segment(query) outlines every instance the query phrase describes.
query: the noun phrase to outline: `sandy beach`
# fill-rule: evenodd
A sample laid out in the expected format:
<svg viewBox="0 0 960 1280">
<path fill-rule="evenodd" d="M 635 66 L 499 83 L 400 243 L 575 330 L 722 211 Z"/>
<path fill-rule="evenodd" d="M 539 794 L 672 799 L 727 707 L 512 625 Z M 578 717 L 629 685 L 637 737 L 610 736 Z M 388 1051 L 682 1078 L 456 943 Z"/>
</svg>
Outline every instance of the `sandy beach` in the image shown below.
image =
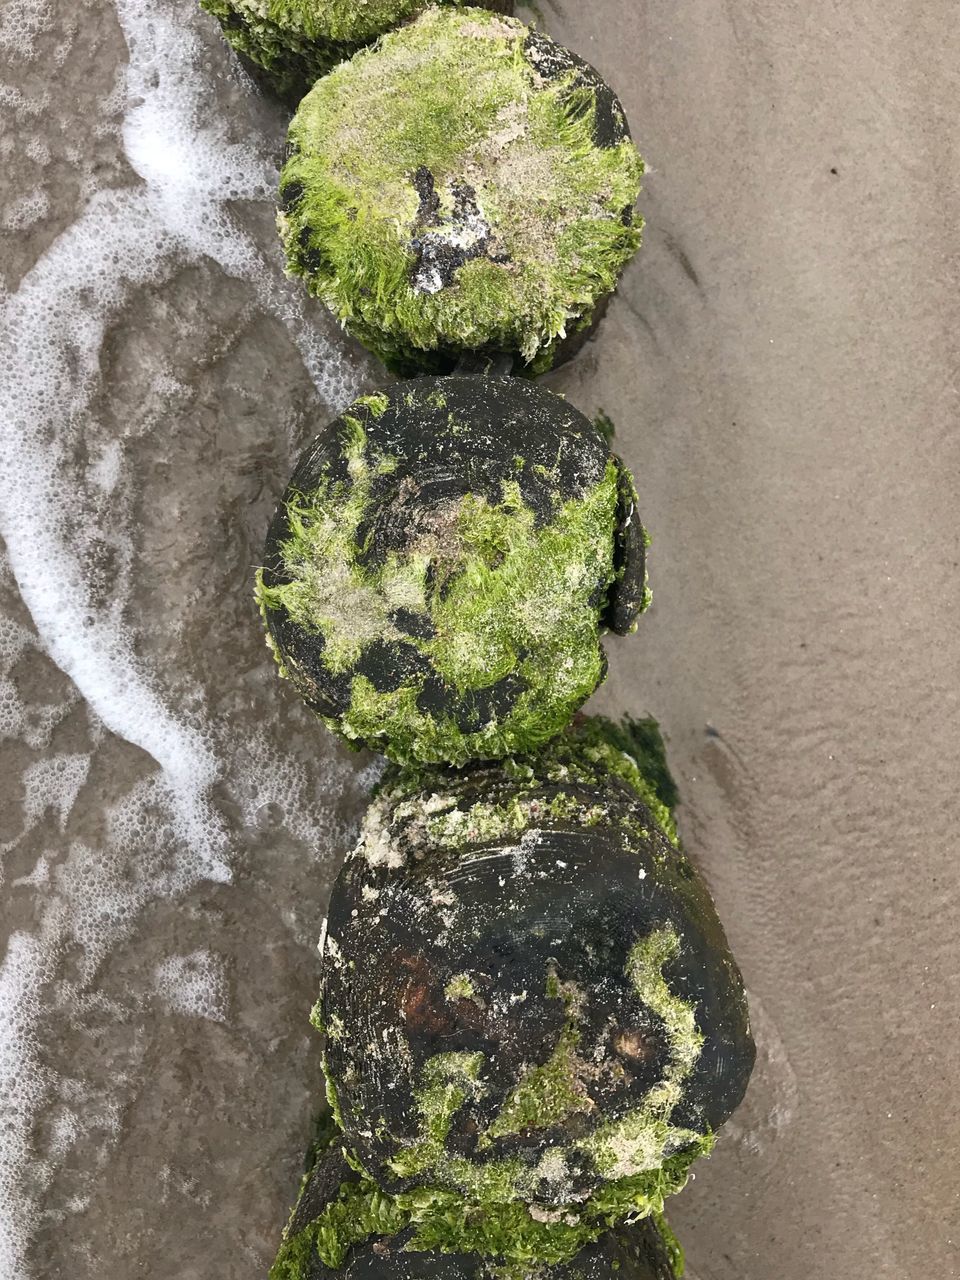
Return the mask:
<svg viewBox="0 0 960 1280">
<path fill-rule="evenodd" d="M 745 1102 L 670 1213 L 694 1280 L 945 1280 L 960 1275 L 960 927 L 958 921 L 960 590 L 958 367 L 960 33 L 947 1 L 639 4 L 634 0 L 544 2 L 543 28 L 592 62 L 618 90 L 649 168 L 641 201 L 647 232 L 595 341 L 547 382 L 585 412 L 611 416 L 651 534 L 652 608 L 635 637 L 609 641 L 610 676 L 590 707 L 658 717 L 681 793 L 682 839 L 709 881 L 749 991 L 759 1062 Z M 295 1189 L 322 1088 L 317 1038 L 306 1023 L 317 982 L 316 942 L 332 877 L 351 844 L 378 764 L 342 749 L 275 678 L 250 591 L 267 521 L 297 453 L 333 412 L 385 376 L 282 271 L 272 203 L 287 118 L 248 82 L 210 20 L 186 0 L 10 1 L 0 18 L 3 173 L 0 198 L 0 861 L 3 889 L 0 998 L 0 1277 L 17 1280 L 253 1280 L 266 1272 Z"/>
</svg>

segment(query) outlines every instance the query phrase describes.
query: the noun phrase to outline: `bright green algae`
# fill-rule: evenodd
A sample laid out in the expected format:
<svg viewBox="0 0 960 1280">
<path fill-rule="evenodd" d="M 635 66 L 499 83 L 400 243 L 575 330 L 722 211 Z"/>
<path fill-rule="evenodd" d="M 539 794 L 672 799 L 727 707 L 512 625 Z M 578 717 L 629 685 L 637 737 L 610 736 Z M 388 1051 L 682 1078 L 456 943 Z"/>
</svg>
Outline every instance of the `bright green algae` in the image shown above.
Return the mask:
<svg viewBox="0 0 960 1280">
<path fill-rule="evenodd" d="M 370 745 L 397 760 L 441 761 L 456 764 L 534 750 L 559 733 L 602 679 L 607 667 L 600 643 L 605 595 L 616 578 L 614 541 L 621 467 L 613 457 L 580 497 L 555 498 L 549 520 L 539 520 L 514 479 L 503 479 L 498 500 L 468 492 L 423 517 L 433 522 L 415 544 L 372 565 L 365 559 L 367 532 L 378 511 L 376 484 L 396 471 L 397 459 L 379 449 L 375 427 L 391 403 L 383 393 L 360 398 L 340 419 L 339 449 L 347 475 L 321 479 L 315 488 L 286 497 L 286 534 L 280 549 L 284 581 L 269 585 L 259 572 L 255 592 L 266 625 L 280 612 L 294 625 L 322 639 L 322 663 L 331 678 L 349 681 L 349 705 L 336 715 L 321 715 L 327 725 L 354 743 Z M 388 643 L 400 643 L 428 660 L 428 670 L 465 698 L 511 680 L 517 688 L 508 705 L 467 730 L 446 711 L 423 707 L 424 674 L 413 674 L 391 689 L 378 688 L 357 666 L 368 651 Z M 269 637 L 280 670 L 310 702 L 316 678 Z M 398 612 L 421 619 L 423 635 L 401 634 L 394 622 Z M 467 430 L 451 409 L 445 427 L 453 434 Z"/>
<path fill-rule="evenodd" d="M 511 782 L 529 784 L 529 795 L 513 795 L 506 804 L 482 797 L 463 809 L 454 796 L 445 804 L 440 798 L 447 776 L 441 769 L 414 763 L 390 770 L 373 805 L 391 808 L 397 820 L 416 819 L 421 811 L 421 794 L 434 796 L 430 812 L 421 816 L 429 844 L 454 850 L 482 840 L 521 833 L 539 821 L 562 820 L 589 827 L 606 820 L 609 811 L 604 805 L 585 804 L 573 789 L 577 783 L 597 788 L 615 777 L 639 797 L 675 849 L 679 847 L 674 809 L 677 802 L 676 788 L 668 769 L 663 741 L 655 720 L 625 717 L 619 724 L 603 716 L 585 716 L 566 732 L 541 747 L 533 763 L 521 757 L 501 760 L 500 767 Z M 539 796 L 545 784 L 568 784 L 571 793 L 559 792 L 545 801 Z M 642 828 L 636 834 L 647 836 Z"/>
<path fill-rule="evenodd" d="M 307 36 L 347 44 L 369 40 L 396 26 L 423 6 L 423 0 L 268 0 L 267 9 L 273 19 L 283 25 L 301 28 Z M 447 0 L 456 4 L 463 0 Z"/>
<path fill-rule="evenodd" d="M 429 1190 L 398 1196 L 385 1195 L 370 1179 L 354 1167 L 354 1177 L 341 1185 L 315 1218 L 292 1236 L 288 1227 L 268 1280 L 303 1280 L 309 1272 L 314 1251 L 333 1270 L 344 1263 L 351 1248 L 372 1239 L 392 1237 L 412 1227 L 413 1235 L 406 1247 L 409 1251 L 434 1250 L 450 1253 L 474 1252 L 489 1259 L 489 1272 L 500 1280 L 528 1280 L 529 1267 L 567 1261 L 610 1229 L 635 1216 L 652 1217 L 678 1278 L 683 1276 L 684 1253 L 662 1212 L 663 1200 L 684 1185 L 694 1152 L 672 1158 L 659 1185 L 642 1186 L 636 1178 L 598 1195 L 589 1207 L 593 1218 L 582 1212 L 577 1221 L 536 1222 L 521 1205 L 498 1206 L 492 1211 L 480 1205 L 466 1205 L 443 1193 Z M 330 1114 L 319 1116 L 299 1192 L 303 1196 L 316 1163 L 340 1141 Z M 517 1244 L 512 1252 L 503 1244 L 514 1232 Z M 294 1223 L 296 1205 L 289 1221 Z"/>
<path fill-rule="evenodd" d="M 323 74 L 367 44 L 423 8 L 428 0 L 200 0 L 201 7 L 219 20 L 225 37 L 233 48 L 256 65 L 274 92 L 294 105 Z M 473 0 L 434 0 L 440 4 L 470 4 Z"/>
<path fill-rule="evenodd" d="M 628 137 L 608 147 L 595 144 L 596 92 L 573 72 L 546 81 L 524 52 L 529 30 L 516 21 L 479 10 L 434 9 L 321 79 L 301 104 L 290 128 L 291 155 L 282 172 L 280 228 L 290 271 L 303 276 L 311 292 L 323 299 L 348 330 L 399 372 L 444 367 L 445 359 L 467 348 L 518 351 L 533 373 L 549 368 L 565 335 L 589 324 L 595 305 L 615 287 L 620 271 L 639 246 L 642 222 L 633 212 L 644 165 Z M 422 264 L 423 253 L 470 251 L 444 285 Z"/>
<path fill-rule="evenodd" d="M 303 1280 L 313 1249 L 331 1269 L 341 1266 L 350 1248 L 374 1236 L 394 1235 L 410 1227 L 415 1231 L 407 1247 L 410 1251 L 433 1250 L 450 1253 L 474 1253 L 516 1263 L 559 1263 L 571 1259 L 584 1247 L 627 1218 L 661 1215 L 665 1199 L 685 1186 L 691 1164 L 710 1144 L 669 1158 L 661 1169 L 605 1186 L 570 1220 L 540 1221 L 531 1216 L 528 1206 L 518 1201 L 503 1203 L 469 1202 L 452 1193 L 423 1188 L 390 1197 L 362 1175 L 357 1183 L 345 1184 L 317 1218 L 295 1236 L 284 1240 L 270 1274 L 270 1280 Z"/>
</svg>

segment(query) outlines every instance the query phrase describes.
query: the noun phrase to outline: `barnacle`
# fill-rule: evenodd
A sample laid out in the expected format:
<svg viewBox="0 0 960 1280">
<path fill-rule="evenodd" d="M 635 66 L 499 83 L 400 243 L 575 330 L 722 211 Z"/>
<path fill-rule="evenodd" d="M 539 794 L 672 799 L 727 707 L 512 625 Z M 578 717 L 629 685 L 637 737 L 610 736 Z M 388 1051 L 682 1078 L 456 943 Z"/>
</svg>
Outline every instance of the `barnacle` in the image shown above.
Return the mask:
<svg viewBox="0 0 960 1280">
<path fill-rule="evenodd" d="M 279 227 L 289 269 L 332 309 L 344 326 L 398 372 L 448 372 L 463 350 L 509 352 L 527 372 L 541 372 L 571 354 L 576 339 L 585 336 L 640 241 L 642 222 L 634 209 L 643 168 L 617 98 L 590 65 L 516 20 L 480 9 L 433 8 L 321 79 L 301 103 L 289 130 L 288 159 L 281 174 Z"/>
<path fill-rule="evenodd" d="M 562 399 L 523 379 L 457 376 L 419 379 L 358 400 L 321 434 L 301 457 L 271 526 L 256 590 L 280 670 L 328 725 L 349 739 L 397 758 L 453 762 L 528 752 L 561 731 L 604 676 L 606 664 L 599 638 L 605 628 L 628 632 L 649 597 L 645 583 L 645 536 L 637 518 L 632 480 L 595 427 Z"/>
</svg>

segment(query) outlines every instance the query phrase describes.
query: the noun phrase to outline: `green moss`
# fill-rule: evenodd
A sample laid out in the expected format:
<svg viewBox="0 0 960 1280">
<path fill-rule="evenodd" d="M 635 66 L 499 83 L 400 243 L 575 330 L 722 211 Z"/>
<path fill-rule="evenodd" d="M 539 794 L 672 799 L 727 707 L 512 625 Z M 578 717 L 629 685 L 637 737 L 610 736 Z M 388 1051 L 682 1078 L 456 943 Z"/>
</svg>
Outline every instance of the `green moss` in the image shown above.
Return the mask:
<svg viewBox="0 0 960 1280">
<path fill-rule="evenodd" d="M 451 1052 L 438 1055 L 429 1060 L 424 1067 L 424 1084 L 416 1096 L 420 1114 L 421 1136 L 415 1144 L 398 1152 L 388 1164 L 399 1177 L 410 1177 L 435 1167 L 445 1156 L 445 1145 L 454 1116 L 469 1096 L 479 1091 L 478 1077 L 484 1056 L 479 1053 Z"/>
<path fill-rule="evenodd" d="M 301 104 L 289 131 L 293 152 L 282 173 L 280 229 L 290 271 L 303 276 L 311 292 L 323 299 L 348 329 L 398 371 L 437 366 L 463 348 L 517 350 L 535 373 L 549 367 L 562 337 L 589 322 L 597 301 L 613 289 L 622 267 L 639 246 L 641 221 L 623 214 L 633 208 L 643 165 L 629 139 L 607 148 L 594 144 L 595 104 L 592 89 L 575 85 L 576 75 L 545 82 L 524 55 L 527 27 L 481 10 L 434 9 L 320 80 Z M 461 262 L 448 285 L 425 264 L 425 244 L 440 254 L 479 245 L 486 247 Z M 415 175 L 429 174 L 437 204 L 426 217 Z M 476 210 L 465 213 L 463 192 L 470 187 Z"/>
<path fill-rule="evenodd" d="M 361 404 L 369 409 L 374 418 L 379 419 L 388 408 L 390 403 L 389 397 L 383 393 L 376 393 L 358 397 L 356 403 Z"/>
<path fill-rule="evenodd" d="M 663 1214 L 661 1213 L 653 1215 L 658 1232 L 664 1245 L 676 1279 L 682 1280 L 685 1270 L 685 1258 L 684 1251 L 678 1239 Z"/>
<path fill-rule="evenodd" d="M 617 502 L 617 466 L 611 458 L 602 480 L 583 496 L 558 505 L 553 520 L 538 527 L 513 480 L 505 482 L 497 504 L 469 494 L 461 500 L 445 551 L 428 542 L 406 554 L 391 553 L 375 568 L 361 564 L 360 527 L 370 510 L 372 480 L 396 467 L 394 458 L 369 452 L 362 414 L 384 412 L 366 398 L 341 418 L 341 442 L 350 472 L 349 482 L 326 482 L 311 494 L 297 494 L 285 507 L 290 533 L 281 550 L 286 582 L 268 587 L 259 573 L 255 590 L 263 617 L 280 608 L 300 627 L 323 634 L 323 663 L 332 674 L 349 672 L 369 645 L 398 639 L 415 646 L 460 694 L 485 688 L 504 677 L 516 677 L 524 686 L 507 712 L 469 732 L 417 705 L 423 680 L 382 692 L 362 673 L 352 677 L 350 705 L 340 717 L 325 722 L 348 738 L 375 745 L 397 759 L 413 758 L 463 764 L 474 758 L 495 758 L 511 751 L 529 751 L 559 733 L 604 675 L 605 663 L 599 641 L 600 590 L 613 580 L 612 530 Z M 400 634 L 392 619 L 398 608 L 429 619 L 429 639 Z M 281 673 L 308 685 L 313 678 L 291 669 L 290 659 L 279 662 Z"/>
<path fill-rule="evenodd" d="M 396 1199 L 381 1192 L 369 1181 L 343 1184 L 336 1197 L 306 1229 L 284 1241 L 269 1274 L 269 1280 L 301 1280 L 310 1273 L 310 1262 L 314 1249 L 328 1266 L 335 1268 L 340 1266 L 351 1246 L 362 1242 L 372 1236 L 394 1235 L 409 1223 L 409 1215 Z"/>
<path fill-rule="evenodd" d="M 572 985 L 560 982 L 554 965 L 549 965 L 545 980 L 545 991 L 548 998 L 562 1000 L 569 1018 L 554 1049 L 545 1063 L 529 1067 L 477 1144 L 481 1149 L 495 1139 L 527 1131 L 554 1127 L 578 1111 L 588 1112 L 594 1110 L 594 1104 L 582 1085 L 581 1078 L 585 1065 L 578 1056 L 580 1037 L 576 1024 L 578 993 Z"/>
<path fill-rule="evenodd" d="M 467 734 L 451 719 L 439 720 L 417 707 L 419 689 L 409 685 L 392 692 L 378 692 L 364 676 L 354 678 L 352 703 L 336 726 L 350 738 L 383 742 L 390 755 L 465 764 L 469 759 L 498 757 L 513 749 L 529 750 L 557 735 L 602 677 L 605 665 L 597 634 L 596 577 L 598 568 L 610 560 L 610 531 L 615 499 L 615 467 L 611 462 L 604 481 L 583 499 L 564 503 L 553 522 L 539 529 L 513 486 L 504 485 L 503 503 L 494 506 L 481 499 L 465 498 L 457 522 L 460 558 L 430 610 L 436 636 L 417 645 L 442 675 L 460 691 L 483 688 L 513 673 L 527 683 L 506 715 Z M 372 593 L 393 609 L 402 598 L 408 608 L 426 609 L 426 555 L 421 565 L 388 563 Z M 355 607 L 350 617 L 344 612 L 345 629 L 353 628 L 364 611 Z M 380 627 L 389 632 L 389 622 L 380 612 Z M 373 631 L 362 631 L 363 641 L 375 638 Z"/>
<path fill-rule="evenodd" d="M 412 822 L 423 826 L 422 838 L 433 848 L 457 850 L 488 841 L 517 836 L 540 825 L 571 824 L 589 829 L 610 819 L 609 806 L 602 794 L 614 779 L 625 784 L 643 801 L 670 842 L 679 848 L 674 816 L 668 802 L 675 799 L 675 788 L 669 774 L 656 721 L 624 719 L 619 725 L 602 716 L 586 717 L 541 748 L 535 757 L 508 756 L 497 763 L 503 775 L 513 786 L 508 799 L 468 799 L 449 787 L 448 776 L 431 766 L 411 764 L 392 770 L 385 779 L 375 806 L 386 805 L 399 827 Z M 587 802 L 579 785 L 602 790 Z M 544 794 L 544 785 L 568 788 Z M 429 809 L 424 809 L 423 795 L 430 795 Z M 648 751 L 641 751 L 636 744 L 647 743 Z M 628 820 L 627 836 L 635 833 Z M 637 828 L 635 834 L 643 837 L 643 828 Z"/>
<path fill-rule="evenodd" d="M 679 845 L 673 806 L 676 802 L 677 794 L 666 764 L 665 753 L 657 724 L 651 719 L 640 721 L 625 718 L 619 724 L 597 715 L 584 720 L 568 743 L 558 743 L 558 755 L 573 754 L 620 779 L 636 792 L 653 814 L 661 828 L 675 847 Z"/>
<path fill-rule="evenodd" d="M 571 823 L 585 827 L 598 825 L 606 815 L 603 805 L 585 805 L 576 795 L 560 792 L 547 799 L 514 797 L 509 803 L 503 804 L 481 801 L 464 809 L 454 808 L 425 818 L 425 826 L 432 843 L 439 848 L 458 848 L 523 832 L 540 824 Z"/>
<path fill-rule="evenodd" d="M 268 612 L 271 607 L 268 603 L 266 595 L 267 589 L 264 579 L 264 573 L 262 568 L 256 568 L 254 583 L 254 594 L 258 609 L 264 626 L 265 636 L 265 642 L 275 662 L 279 675 L 285 679 L 292 679 L 294 674 L 284 661 L 283 657 L 269 629 L 269 619 Z"/>
<path fill-rule="evenodd" d="M 623 721 L 619 727 L 602 716 L 584 717 L 572 730 L 547 744 L 536 756 L 536 780 L 553 784 L 607 785 L 611 776 L 626 784 L 643 801 L 673 845 L 678 845 L 674 815 L 664 796 L 669 797 L 672 779 L 660 777 L 657 755 L 635 755 L 630 735 L 632 725 L 643 724 L 645 733 L 659 735 L 655 721 Z M 521 757 L 503 762 L 503 767 L 517 782 L 529 778 L 532 787 L 528 796 L 514 795 L 507 804 L 479 801 L 463 809 L 455 807 L 429 815 L 424 822 L 428 833 L 438 846 L 456 848 L 482 840 L 523 831 L 539 823 L 574 821 L 588 828 L 604 821 L 607 808 L 600 802 L 585 804 L 582 796 L 562 791 L 545 798 L 539 796 L 531 765 Z M 414 786 L 435 787 L 432 775 L 411 773 L 398 775 L 401 791 Z"/>
<path fill-rule="evenodd" d="M 576 1029 L 569 1025 L 564 1030 L 556 1047 L 546 1062 L 527 1071 L 487 1130 L 488 1139 L 498 1138 L 533 1129 L 546 1129 L 558 1124 L 576 1111 L 591 1111 L 593 1104 L 581 1085 L 579 1078 L 579 1063 L 576 1052 L 580 1037 Z"/>
<path fill-rule="evenodd" d="M 639 531 L 645 551 L 651 546 L 651 535 L 640 522 L 638 514 L 639 498 L 633 476 L 625 466 L 621 466 L 620 478 L 622 511 L 632 511 L 631 519 L 639 526 Z M 649 584 L 649 573 L 648 560 L 644 552 L 643 565 L 643 581 L 639 599 L 636 603 L 636 612 L 629 626 L 629 633 L 633 633 L 637 630 L 640 617 L 651 607 L 653 594 Z M 609 429 L 609 436 L 600 416 L 595 421 L 595 426 L 609 441 L 613 433 L 613 424 L 606 418 Z M 628 563 L 626 557 L 618 570 L 616 582 L 620 584 L 628 571 Z"/>
<path fill-rule="evenodd" d="M 200 0 L 201 7 L 219 20 L 224 36 L 234 49 L 254 63 L 271 88 L 293 106 L 319 78 L 337 64 L 426 5 L 426 0 Z M 436 3 L 458 5 L 472 0 L 432 0 Z"/>
<path fill-rule="evenodd" d="M 269 612 L 282 607 L 297 625 L 324 634 L 324 661 L 332 673 L 344 671 L 354 663 L 366 645 L 394 631 L 389 620 L 390 611 L 416 596 L 422 601 L 423 566 L 413 565 L 407 578 L 394 564 L 373 584 L 356 565 L 358 528 L 370 505 L 370 489 L 375 477 L 395 469 L 395 458 L 380 454 L 368 457 L 365 449 L 367 438 L 360 410 L 376 418 L 385 410 L 380 397 L 364 397 L 338 419 L 343 457 L 348 461 L 349 481 L 330 482 L 314 493 L 296 495 L 285 505 L 290 534 L 282 548 L 284 568 L 290 581 L 274 586 L 265 585 L 262 570 L 257 576 L 255 594 L 265 621 Z M 290 674 L 282 664 L 280 674 Z"/>
<path fill-rule="evenodd" d="M 475 987 L 469 975 L 464 973 L 454 976 L 446 985 L 444 991 L 445 998 L 450 1001 L 473 998 L 475 994 Z"/>
<path fill-rule="evenodd" d="M 503 502 L 496 507 L 479 498 L 466 498 L 457 522 L 465 556 L 464 569 L 449 586 L 433 616 L 439 635 L 434 647 L 434 663 L 457 687 L 476 688 L 517 669 L 535 686 L 542 678 L 542 662 L 557 663 L 579 703 L 583 688 L 594 688 L 602 673 L 600 654 L 596 643 L 596 617 L 587 600 L 596 591 L 597 571 L 608 558 L 614 507 L 615 465 L 611 460 L 604 481 L 582 500 L 566 503 L 552 523 L 537 530 L 532 511 L 524 505 L 516 482 L 503 484 Z M 526 636 L 518 645 L 514 626 L 504 616 L 512 612 L 526 617 Z M 517 667 L 518 651 L 529 646 L 537 652 Z M 566 723 L 574 708 L 564 707 L 559 726 Z M 562 632 L 562 645 L 555 643 Z"/>
<path fill-rule="evenodd" d="M 321 1000 L 318 999 L 312 1007 L 309 1017 L 310 1024 L 321 1034 L 325 1034 L 325 1027 L 322 1018 L 322 1013 Z"/>
<path fill-rule="evenodd" d="M 330 1108 L 330 1112 L 337 1127 L 342 1131 L 344 1127 L 342 1111 L 337 1093 L 332 1080 L 332 1074 L 327 1067 L 326 1054 L 322 1057 L 324 1076 L 325 1094 L 327 1102 Z"/>
<path fill-rule="evenodd" d="M 664 741 L 656 720 L 650 717 L 640 718 L 625 716 L 618 722 L 601 717 L 595 717 L 598 728 L 610 744 L 632 758 L 661 805 L 672 815 L 679 801 L 679 793 L 669 769 Z"/>
<path fill-rule="evenodd" d="M 343 43 L 368 40 L 395 26 L 422 5 L 422 0 L 311 0 L 269 0 L 269 10 L 276 20 L 288 25 L 300 24 L 309 35 Z"/>
<path fill-rule="evenodd" d="M 341 1266 L 351 1246 L 376 1235 L 394 1235 L 411 1226 L 415 1232 L 407 1248 L 413 1251 L 437 1249 L 449 1253 L 473 1252 L 505 1262 L 558 1263 L 567 1261 L 610 1228 L 628 1219 L 661 1214 L 665 1198 L 683 1188 L 692 1162 L 702 1152 L 698 1149 L 679 1153 L 666 1161 L 663 1167 L 604 1187 L 584 1204 L 572 1207 L 549 1222 L 532 1216 L 527 1205 L 517 1200 L 469 1199 L 450 1191 L 424 1186 L 388 1197 L 367 1177 L 342 1187 L 337 1197 L 299 1234 L 284 1241 L 269 1280 L 302 1280 L 314 1248 L 327 1267 Z"/>
<path fill-rule="evenodd" d="M 682 1080 L 689 1074 L 695 1064 L 703 1045 L 703 1039 L 696 1026 L 695 1007 L 673 994 L 663 974 L 663 967 L 677 955 L 680 945 L 678 937 L 672 929 L 660 929 L 638 941 L 631 950 L 625 972 L 643 1002 L 664 1020 L 671 1046 L 671 1065 L 666 1073 L 671 1079 Z"/>
<path fill-rule="evenodd" d="M 649 1091 L 642 1105 L 616 1120 L 602 1124 L 580 1144 L 582 1150 L 589 1154 L 600 1171 L 612 1179 L 628 1176 L 635 1171 L 659 1166 L 672 1151 L 708 1140 L 708 1136 L 674 1126 L 670 1121 L 671 1114 L 682 1098 L 682 1085 L 693 1070 L 703 1046 L 703 1037 L 697 1027 L 695 1007 L 672 993 L 663 973 L 663 967 L 679 952 L 679 939 L 672 929 L 660 929 L 638 941 L 631 950 L 625 972 L 643 1003 L 664 1021 L 670 1049 L 670 1059 L 660 1082 Z"/>
</svg>

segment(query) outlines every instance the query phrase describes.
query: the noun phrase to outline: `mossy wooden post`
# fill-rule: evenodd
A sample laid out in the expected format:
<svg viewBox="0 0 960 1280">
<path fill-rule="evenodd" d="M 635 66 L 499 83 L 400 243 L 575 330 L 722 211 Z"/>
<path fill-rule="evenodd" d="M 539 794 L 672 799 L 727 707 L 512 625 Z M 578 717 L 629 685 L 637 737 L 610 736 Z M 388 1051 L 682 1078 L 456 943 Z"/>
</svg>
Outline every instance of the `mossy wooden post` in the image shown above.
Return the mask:
<svg viewBox="0 0 960 1280">
<path fill-rule="evenodd" d="M 588 329 L 639 244 L 642 222 L 634 209 L 643 168 L 616 96 L 588 64 L 520 22 L 481 10 L 435 8 L 323 77 L 303 100 L 290 127 L 288 159 L 281 175 L 279 225 L 289 269 L 331 308 L 343 325 L 398 373 L 448 372 L 465 350 L 507 351 L 527 373 L 543 372 L 569 351 L 570 336 Z"/>
<path fill-rule="evenodd" d="M 325 1174 L 326 1200 L 308 1179 L 287 1231 L 273 1280 L 314 1280 L 345 1267 L 392 1257 L 398 1274 L 476 1277 L 609 1277 L 625 1266 L 624 1277 L 673 1277 L 680 1258 L 661 1226 L 664 1200 L 682 1188 L 694 1161 L 711 1150 L 715 1132 L 740 1101 L 754 1057 L 742 984 L 706 888 L 679 848 L 654 725 L 584 720 L 534 757 L 460 770 L 409 766 L 388 771 L 334 889 L 323 939 L 324 975 L 313 1022 L 326 1036 L 324 1065 L 340 1131 L 333 1142 L 346 1163 Z M 659 1265 L 639 1254 L 619 1256 L 615 1231 L 626 1221 L 648 1220 L 663 1246 Z M 638 758 L 623 746 L 643 742 Z"/>
<path fill-rule="evenodd" d="M 647 602 L 644 536 L 631 478 L 594 425 L 559 397 L 523 379 L 489 377 L 421 378 L 357 400 L 313 442 L 300 461 L 271 526 L 256 590 L 278 666 L 327 725 L 356 745 L 369 746 L 393 758 L 453 763 L 529 752 L 559 733 L 603 678 L 607 665 L 600 638 L 608 628 L 629 633 Z"/>
</svg>

